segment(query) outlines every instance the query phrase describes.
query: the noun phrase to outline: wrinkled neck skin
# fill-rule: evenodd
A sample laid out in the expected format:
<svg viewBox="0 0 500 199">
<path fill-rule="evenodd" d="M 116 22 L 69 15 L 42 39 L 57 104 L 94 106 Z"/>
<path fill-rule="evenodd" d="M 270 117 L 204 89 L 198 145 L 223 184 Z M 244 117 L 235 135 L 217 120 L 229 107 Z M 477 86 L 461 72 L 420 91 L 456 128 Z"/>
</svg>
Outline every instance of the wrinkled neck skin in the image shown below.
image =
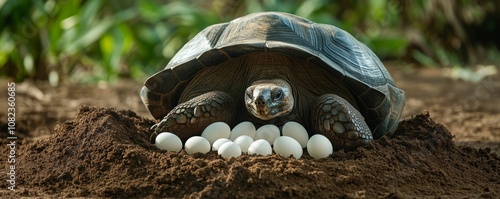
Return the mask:
<svg viewBox="0 0 500 199">
<path fill-rule="evenodd" d="M 262 120 L 271 120 L 278 117 L 287 115 L 291 113 L 294 107 L 294 97 L 292 92 L 292 88 L 286 80 L 277 78 L 275 79 L 267 79 L 259 80 L 254 82 L 246 89 L 245 94 L 245 104 L 248 111 L 251 115 Z"/>
<path fill-rule="evenodd" d="M 294 75 L 290 68 L 293 64 L 292 60 L 287 56 L 279 53 L 261 53 L 250 55 L 244 64 L 248 66 L 246 73 L 248 75 L 246 81 L 248 85 L 244 94 L 244 103 L 251 121 L 259 125 L 269 124 L 282 125 L 289 121 L 298 121 L 302 117 L 298 115 L 300 107 L 298 103 L 302 103 L 298 91 L 295 87 L 294 81 Z M 279 99 L 278 90 L 281 90 L 283 99 Z"/>
</svg>

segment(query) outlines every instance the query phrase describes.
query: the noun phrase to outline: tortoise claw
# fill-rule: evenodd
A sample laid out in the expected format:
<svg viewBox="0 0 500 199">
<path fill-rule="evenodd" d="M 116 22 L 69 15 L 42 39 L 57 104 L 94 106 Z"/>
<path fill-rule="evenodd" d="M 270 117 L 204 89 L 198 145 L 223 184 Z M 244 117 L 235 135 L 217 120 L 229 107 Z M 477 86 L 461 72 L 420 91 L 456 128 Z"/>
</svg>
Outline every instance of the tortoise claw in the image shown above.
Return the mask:
<svg viewBox="0 0 500 199">
<path fill-rule="evenodd" d="M 150 138 L 150 142 L 151 144 L 155 144 L 155 141 L 158 134 L 157 130 L 158 124 L 156 124 L 152 126 L 149 130 L 149 132 L 151 132 Z"/>
</svg>

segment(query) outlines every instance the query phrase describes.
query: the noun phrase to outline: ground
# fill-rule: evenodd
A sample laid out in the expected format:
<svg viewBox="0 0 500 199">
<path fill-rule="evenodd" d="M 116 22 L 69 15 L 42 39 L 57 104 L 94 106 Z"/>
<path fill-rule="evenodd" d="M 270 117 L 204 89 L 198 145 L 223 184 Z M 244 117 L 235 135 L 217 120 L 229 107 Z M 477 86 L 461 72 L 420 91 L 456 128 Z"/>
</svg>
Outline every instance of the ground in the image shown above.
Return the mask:
<svg viewBox="0 0 500 199">
<path fill-rule="evenodd" d="M 446 198 L 468 197 L 479 198 L 499 198 L 500 192 L 500 75 L 490 76 L 477 83 L 454 80 L 446 76 L 446 69 L 414 68 L 402 67 L 395 63 L 387 63 L 388 67 L 397 85 L 406 91 L 407 100 L 402 122 L 395 134 L 375 141 L 352 152 L 337 151 L 330 158 L 315 160 L 307 156 L 298 160 L 277 156 L 261 157 L 244 155 L 236 159 L 225 160 L 212 153 L 205 155 L 192 155 L 161 152 L 148 142 L 149 134 L 147 130 L 154 122 L 138 97 L 141 83 L 123 80 L 116 84 L 100 84 L 96 86 L 64 85 L 53 88 L 42 82 L 27 82 L 16 84 L 16 128 L 19 139 L 16 143 L 16 193 L 11 192 L 6 189 L 0 190 L 1 195 L 57 197 L 123 197 L 127 196 L 144 197 L 228 197 L 232 196 L 261 197 L 318 197 L 322 198 L 341 197 L 351 198 L 368 197 L 406 198 L 411 197 L 431 197 L 438 196 Z M 2 111 L 0 115 L 1 136 L 7 138 L 7 115 Z M 9 173 L 6 153 L 0 157 L 5 173 Z M 1 103 L 0 110 L 8 110 L 7 103 Z M 2 139 L 2 145 L 7 152 L 7 139 Z M 1 92 L 0 99 L 6 99 L 6 92 Z M 1 85 L 7 85 L 7 81 L 3 80 Z M 4 180 L 4 188 L 9 184 Z"/>
</svg>

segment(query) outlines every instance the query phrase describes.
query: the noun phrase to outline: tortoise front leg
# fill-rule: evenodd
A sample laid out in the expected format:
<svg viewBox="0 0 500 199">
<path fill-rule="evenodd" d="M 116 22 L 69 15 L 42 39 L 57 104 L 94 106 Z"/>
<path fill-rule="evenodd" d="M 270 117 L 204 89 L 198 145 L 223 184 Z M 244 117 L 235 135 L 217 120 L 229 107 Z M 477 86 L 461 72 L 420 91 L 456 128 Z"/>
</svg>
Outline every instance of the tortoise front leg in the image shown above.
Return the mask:
<svg viewBox="0 0 500 199">
<path fill-rule="evenodd" d="M 334 94 L 326 94 L 317 98 L 317 99 L 312 105 L 311 113 L 312 119 L 312 127 L 316 133 L 324 134 L 332 143 L 334 149 L 343 149 L 352 150 L 363 144 L 367 143 L 373 139 L 372 133 L 369 128 L 360 112 L 344 99 Z"/>
<path fill-rule="evenodd" d="M 156 136 L 162 132 L 170 132 L 176 134 L 184 142 L 189 138 L 193 136 L 200 135 L 205 128 L 212 123 L 220 121 L 231 125 L 236 115 L 235 103 L 231 96 L 224 92 L 220 91 L 213 91 L 198 96 L 190 100 L 178 105 L 172 110 L 158 123 L 151 127 L 153 131 L 151 138 L 151 143 L 155 143 Z"/>
</svg>

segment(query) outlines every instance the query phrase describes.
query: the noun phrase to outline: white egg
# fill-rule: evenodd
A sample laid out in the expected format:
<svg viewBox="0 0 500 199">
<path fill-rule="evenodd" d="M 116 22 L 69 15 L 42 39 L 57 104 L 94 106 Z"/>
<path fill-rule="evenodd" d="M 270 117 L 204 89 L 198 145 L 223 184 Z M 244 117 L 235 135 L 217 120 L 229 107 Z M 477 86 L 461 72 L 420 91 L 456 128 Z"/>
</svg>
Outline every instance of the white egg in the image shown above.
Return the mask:
<svg viewBox="0 0 500 199">
<path fill-rule="evenodd" d="M 155 144 L 157 148 L 164 150 L 178 152 L 181 150 L 182 150 L 182 142 L 180 138 L 176 135 L 172 133 L 167 132 L 163 132 L 158 135 L 157 136 L 155 140 Z"/>
<path fill-rule="evenodd" d="M 309 155 L 316 159 L 324 158 L 327 157 L 333 153 L 333 147 L 329 139 L 323 135 L 319 134 L 317 134 L 312 136 L 309 140 L 307 144 L 307 150 Z"/>
<path fill-rule="evenodd" d="M 237 144 L 233 142 L 227 142 L 223 144 L 222 144 L 218 150 L 218 154 L 222 156 L 223 158 L 227 159 L 231 157 L 237 157 L 241 155 L 241 150 L 238 144 Z"/>
<path fill-rule="evenodd" d="M 249 147 L 254 141 L 250 136 L 246 135 L 242 135 L 240 136 L 233 141 L 237 144 L 238 144 L 242 152 L 246 153 L 247 152 Z"/>
<path fill-rule="evenodd" d="M 268 124 L 269 125 L 264 125 L 259 128 L 256 130 L 256 134 L 254 140 L 264 139 L 264 140 L 268 141 L 271 146 L 273 144 L 275 139 L 280 136 L 280 131 L 278 127 L 276 125 Z"/>
<path fill-rule="evenodd" d="M 229 125 L 223 122 L 216 122 L 207 126 L 202 133 L 201 136 L 207 139 L 211 145 L 218 139 L 221 138 L 229 138 L 231 130 L 230 129 Z"/>
<path fill-rule="evenodd" d="M 217 151 L 220 147 L 223 144 L 227 142 L 231 142 L 232 141 L 227 138 L 221 138 L 217 140 L 213 143 L 212 147 L 212 151 Z"/>
<path fill-rule="evenodd" d="M 296 122 L 291 121 L 286 123 L 285 123 L 282 130 L 283 132 L 283 136 L 288 136 L 293 138 L 300 143 L 301 147 L 303 148 L 307 147 L 307 143 L 309 138 L 307 131 L 302 125 Z"/>
<path fill-rule="evenodd" d="M 263 139 L 260 139 L 255 141 L 249 146 L 248 150 L 248 154 L 253 155 L 259 155 L 266 156 L 272 154 L 272 148 L 268 141 Z"/>
<path fill-rule="evenodd" d="M 209 141 L 206 139 L 200 136 L 194 136 L 190 138 L 185 142 L 185 151 L 189 154 L 199 153 L 203 153 L 204 154 L 209 152 L 211 147 Z"/>
<path fill-rule="evenodd" d="M 256 131 L 255 127 L 251 122 L 245 121 L 246 122 L 242 122 L 237 125 L 232 129 L 229 139 L 233 141 L 237 138 L 242 135 L 247 135 L 251 137 L 252 139 L 255 137 Z"/>
<path fill-rule="evenodd" d="M 285 157 L 289 157 L 291 155 L 297 159 L 298 159 L 302 156 L 303 150 L 299 142 L 294 139 L 294 138 L 287 136 L 282 136 L 277 138 L 274 142 L 273 146 L 276 153 L 281 155 Z"/>
</svg>

